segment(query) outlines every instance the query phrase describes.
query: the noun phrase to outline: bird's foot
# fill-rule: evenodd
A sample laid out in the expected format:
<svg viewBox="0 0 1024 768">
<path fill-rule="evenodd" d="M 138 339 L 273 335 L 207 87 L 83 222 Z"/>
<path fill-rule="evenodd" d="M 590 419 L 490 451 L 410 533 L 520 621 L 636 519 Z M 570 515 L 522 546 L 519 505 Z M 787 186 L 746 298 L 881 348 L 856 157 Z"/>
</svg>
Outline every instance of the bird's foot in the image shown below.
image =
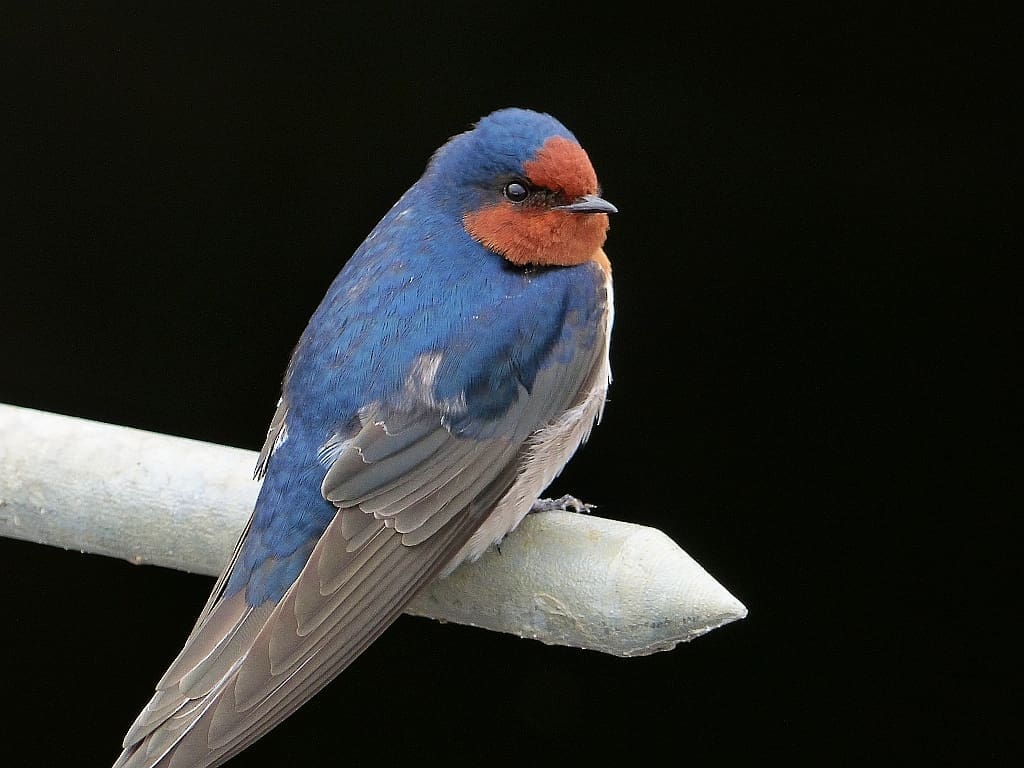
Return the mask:
<svg viewBox="0 0 1024 768">
<path fill-rule="evenodd" d="M 570 495 L 565 495 L 556 499 L 546 498 L 538 499 L 534 502 L 530 511 L 532 513 L 556 511 L 569 511 L 586 514 L 596 507 L 595 505 L 583 502 L 575 497 Z"/>
</svg>

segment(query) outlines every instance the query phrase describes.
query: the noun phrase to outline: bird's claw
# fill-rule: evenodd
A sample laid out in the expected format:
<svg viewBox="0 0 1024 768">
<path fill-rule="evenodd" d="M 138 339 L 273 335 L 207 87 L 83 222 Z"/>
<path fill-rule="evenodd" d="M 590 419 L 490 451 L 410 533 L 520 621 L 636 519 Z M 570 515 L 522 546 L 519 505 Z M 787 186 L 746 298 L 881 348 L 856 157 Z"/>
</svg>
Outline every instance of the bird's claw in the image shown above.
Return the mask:
<svg viewBox="0 0 1024 768">
<path fill-rule="evenodd" d="M 596 505 L 583 502 L 575 497 L 570 495 L 565 495 L 556 499 L 547 498 L 537 499 L 533 504 L 530 512 L 535 513 L 555 511 L 571 511 L 577 513 L 588 514 Z"/>
</svg>

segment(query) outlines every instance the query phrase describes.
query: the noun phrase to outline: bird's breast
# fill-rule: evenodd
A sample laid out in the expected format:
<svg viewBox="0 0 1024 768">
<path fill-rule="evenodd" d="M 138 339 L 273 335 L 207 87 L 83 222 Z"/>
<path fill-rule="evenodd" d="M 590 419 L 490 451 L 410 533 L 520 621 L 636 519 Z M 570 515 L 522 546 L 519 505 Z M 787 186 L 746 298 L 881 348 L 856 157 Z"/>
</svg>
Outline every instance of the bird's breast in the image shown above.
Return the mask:
<svg viewBox="0 0 1024 768">
<path fill-rule="evenodd" d="M 594 425 L 600 421 L 612 376 L 609 353 L 614 313 L 611 275 L 607 258 L 599 248 L 600 256 L 604 258 L 603 272 L 605 300 L 597 320 L 600 328 L 597 339 L 596 361 L 578 396 L 558 418 L 536 430 L 529 438 L 520 454 L 516 480 L 467 543 L 446 568 L 446 574 L 463 561 L 478 559 L 493 543 L 498 542 L 518 525 L 530 510 L 534 502 L 562 470 L 576 451 L 588 438 Z"/>
</svg>

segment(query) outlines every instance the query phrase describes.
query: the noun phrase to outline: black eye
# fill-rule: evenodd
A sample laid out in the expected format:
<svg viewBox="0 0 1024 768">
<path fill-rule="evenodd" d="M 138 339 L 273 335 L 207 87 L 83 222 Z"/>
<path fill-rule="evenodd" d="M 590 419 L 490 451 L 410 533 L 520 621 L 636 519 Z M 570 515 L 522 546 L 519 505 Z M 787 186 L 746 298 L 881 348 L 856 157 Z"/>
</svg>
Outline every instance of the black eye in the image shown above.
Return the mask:
<svg viewBox="0 0 1024 768">
<path fill-rule="evenodd" d="M 503 192 L 506 198 L 513 202 L 523 202 L 529 195 L 529 190 L 525 184 L 519 181 L 512 181 L 505 185 Z"/>
</svg>

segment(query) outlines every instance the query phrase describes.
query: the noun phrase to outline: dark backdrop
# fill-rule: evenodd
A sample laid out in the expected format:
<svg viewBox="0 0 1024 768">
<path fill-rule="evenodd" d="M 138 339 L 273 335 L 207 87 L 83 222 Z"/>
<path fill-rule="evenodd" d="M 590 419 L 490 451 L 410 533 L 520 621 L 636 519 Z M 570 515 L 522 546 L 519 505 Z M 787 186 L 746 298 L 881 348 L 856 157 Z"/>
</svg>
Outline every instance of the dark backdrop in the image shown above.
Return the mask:
<svg viewBox="0 0 1024 768">
<path fill-rule="evenodd" d="M 3 31 L 5 95 L 0 222 L 0 401 L 254 449 L 261 444 L 291 347 L 338 268 L 445 139 L 493 109 L 514 104 L 551 112 L 573 130 L 590 153 L 609 199 L 619 205 L 607 246 L 616 277 L 615 376 L 605 421 L 553 488 L 598 504 L 598 514 L 662 528 L 748 606 L 750 617 L 667 653 L 628 661 L 405 616 L 334 684 L 232 765 L 385 763 L 436 756 L 460 764 L 542 758 L 714 764 L 769 758 L 819 762 L 894 755 L 925 763 L 996 759 L 1009 740 L 997 701 L 1008 667 L 993 650 L 1010 635 L 994 588 L 1011 579 L 996 492 L 1012 478 L 997 462 L 1008 419 L 988 407 L 1012 388 L 1000 303 L 973 280 L 989 272 L 1007 286 L 1020 228 L 1014 200 L 1020 135 L 1009 119 L 1020 98 L 997 82 L 1012 62 L 1007 22 L 977 11 L 946 17 L 898 11 L 678 10 L 665 17 L 626 5 L 604 14 L 585 2 L 564 9 L 504 3 L 489 18 L 465 8 L 202 11 L 92 8 L 8 11 Z M 212 580 L 3 539 L 5 765 L 108 765 L 123 734 L 188 631 Z"/>
</svg>

